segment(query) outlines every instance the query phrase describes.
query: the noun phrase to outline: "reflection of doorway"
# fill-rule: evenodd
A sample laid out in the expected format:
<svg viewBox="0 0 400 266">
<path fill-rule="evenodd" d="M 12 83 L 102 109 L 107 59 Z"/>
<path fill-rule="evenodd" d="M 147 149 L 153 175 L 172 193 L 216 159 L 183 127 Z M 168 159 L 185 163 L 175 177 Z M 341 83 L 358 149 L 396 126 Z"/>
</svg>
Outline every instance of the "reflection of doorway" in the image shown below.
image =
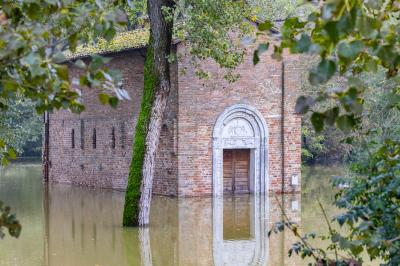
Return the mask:
<svg viewBox="0 0 400 266">
<path fill-rule="evenodd" d="M 224 194 L 238 194 L 249 193 L 250 154 L 250 149 L 223 149 L 223 176 Z"/>
<path fill-rule="evenodd" d="M 225 265 L 236 266 L 255 265 L 266 266 L 268 259 L 268 227 L 269 222 L 268 217 L 268 199 L 262 195 L 237 195 L 230 197 L 213 197 L 213 258 L 215 266 L 221 266 Z"/>
<path fill-rule="evenodd" d="M 251 215 L 253 212 L 252 207 L 254 207 L 251 203 L 251 195 L 239 195 L 241 196 L 224 197 L 223 218 L 223 240 L 249 240 L 255 236 L 251 235 L 255 232 L 251 222 Z"/>
</svg>

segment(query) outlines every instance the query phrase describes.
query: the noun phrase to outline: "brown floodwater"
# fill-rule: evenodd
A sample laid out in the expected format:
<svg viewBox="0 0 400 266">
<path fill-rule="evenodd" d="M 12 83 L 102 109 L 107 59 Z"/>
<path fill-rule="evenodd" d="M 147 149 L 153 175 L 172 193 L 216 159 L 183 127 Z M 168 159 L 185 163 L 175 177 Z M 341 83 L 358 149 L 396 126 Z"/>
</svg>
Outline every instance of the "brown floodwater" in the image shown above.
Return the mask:
<svg viewBox="0 0 400 266">
<path fill-rule="evenodd" d="M 148 228 L 142 229 L 120 227 L 125 193 L 117 191 L 87 188 L 58 184 L 51 184 L 47 187 L 42 185 L 40 164 L 13 164 L 0 171 L 0 199 L 13 208 L 23 227 L 22 233 L 19 239 L 13 239 L 7 235 L 0 243 L 0 265 L 52 265 L 95 266 L 122 265 L 164 266 L 175 265 L 189 266 L 230 265 L 266 265 L 270 266 L 291 265 L 307 265 L 298 257 L 288 258 L 287 251 L 296 240 L 290 232 L 274 235 L 268 238 L 268 231 L 274 223 L 282 219 L 281 205 L 290 219 L 298 223 L 304 231 L 326 232 L 327 227 L 317 203 L 318 198 L 331 216 L 338 212 L 331 205 L 333 192 L 329 184 L 329 177 L 342 173 L 342 167 L 327 167 L 305 168 L 303 172 L 303 194 L 279 196 L 262 196 L 244 195 L 220 199 L 204 198 L 189 198 L 181 199 L 157 196 L 153 198 L 151 210 L 151 224 Z"/>
</svg>

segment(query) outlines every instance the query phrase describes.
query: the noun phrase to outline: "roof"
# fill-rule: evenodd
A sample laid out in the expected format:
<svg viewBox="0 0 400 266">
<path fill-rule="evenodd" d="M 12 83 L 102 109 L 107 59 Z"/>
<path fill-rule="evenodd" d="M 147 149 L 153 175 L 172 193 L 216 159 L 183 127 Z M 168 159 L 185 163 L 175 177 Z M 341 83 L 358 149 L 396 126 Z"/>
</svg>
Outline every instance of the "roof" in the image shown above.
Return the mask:
<svg viewBox="0 0 400 266">
<path fill-rule="evenodd" d="M 139 29 L 123 32 L 118 32 L 114 38 L 110 41 L 100 38 L 95 45 L 82 45 L 78 46 L 75 52 L 66 51 L 65 54 L 67 61 L 82 58 L 88 57 L 92 55 L 97 54 L 101 55 L 120 52 L 143 48 L 147 47 L 150 33 L 148 27 L 143 29 Z M 274 27 L 271 31 L 272 34 L 281 35 L 278 29 Z M 275 21 L 278 25 L 282 25 L 282 21 Z M 260 22 L 257 21 L 254 23 L 258 24 Z"/>
<path fill-rule="evenodd" d="M 115 37 L 111 41 L 107 41 L 104 39 L 99 39 L 96 45 L 78 46 L 74 54 L 69 51 L 65 53 L 67 60 L 72 60 L 87 57 L 94 54 L 105 54 L 124 51 L 135 49 L 143 48 L 147 46 L 149 38 L 149 29 L 139 29 L 125 32 L 121 32 L 117 33 Z"/>
</svg>

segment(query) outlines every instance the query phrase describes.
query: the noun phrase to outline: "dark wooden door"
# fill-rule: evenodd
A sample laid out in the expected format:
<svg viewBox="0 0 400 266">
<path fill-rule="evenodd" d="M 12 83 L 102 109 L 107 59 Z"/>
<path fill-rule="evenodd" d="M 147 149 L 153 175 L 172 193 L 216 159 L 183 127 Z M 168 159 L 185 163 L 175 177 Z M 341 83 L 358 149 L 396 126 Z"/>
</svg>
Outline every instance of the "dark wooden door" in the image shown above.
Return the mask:
<svg viewBox="0 0 400 266">
<path fill-rule="evenodd" d="M 238 194 L 241 193 L 249 193 L 249 176 L 250 154 L 250 150 L 246 149 L 234 149 L 232 150 L 224 150 L 223 157 L 223 165 L 224 187 L 224 193 Z"/>
</svg>

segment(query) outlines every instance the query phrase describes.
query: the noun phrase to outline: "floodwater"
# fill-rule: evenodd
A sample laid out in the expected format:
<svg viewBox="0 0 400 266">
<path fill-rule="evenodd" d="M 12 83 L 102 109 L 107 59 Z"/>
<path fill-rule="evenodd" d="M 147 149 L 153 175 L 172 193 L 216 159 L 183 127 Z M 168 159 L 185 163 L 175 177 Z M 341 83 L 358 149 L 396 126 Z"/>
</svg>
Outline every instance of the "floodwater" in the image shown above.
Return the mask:
<svg viewBox="0 0 400 266">
<path fill-rule="evenodd" d="M 125 193 L 109 190 L 84 188 L 52 183 L 47 188 L 41 184 L 41 169 L 39 164 L 13 164 L 12 165 L 0 171 L 0 199 L 12 207 L 23 227 L 22 233 L 19 239 L 14 239 L 7 235 L 0 243 L 0 265 L 108 266 L 140 265 L 147 266 L 169 266 L 250 265 L 276 266 L 285 265 L 307 265 L 298 257 L 288 258 L 287 251 L 296 240 L 290 232 L 274 235 L 268 238 L 267 233 L 274 223 L 282 219 L 282 207 L 289 218 L 300 225 L 303 232 L 315 231 L 325 232 L 327 227 L 317 203 L 318 198 L 332 216 L 336 211 L 329 204 L 332 200 L 332 190 L 329 184 L 329 178 L 342 172 L 341 167 L 328 167 L 306 168 L 303 172 L 303 194 L 267 197 L 244 195 L 216 200 L 209 198 L 194 198 L 180 199 L 154 196 L 152 204 L 150 227 L 143 229 L 120 227 Z"/>
</svg>

